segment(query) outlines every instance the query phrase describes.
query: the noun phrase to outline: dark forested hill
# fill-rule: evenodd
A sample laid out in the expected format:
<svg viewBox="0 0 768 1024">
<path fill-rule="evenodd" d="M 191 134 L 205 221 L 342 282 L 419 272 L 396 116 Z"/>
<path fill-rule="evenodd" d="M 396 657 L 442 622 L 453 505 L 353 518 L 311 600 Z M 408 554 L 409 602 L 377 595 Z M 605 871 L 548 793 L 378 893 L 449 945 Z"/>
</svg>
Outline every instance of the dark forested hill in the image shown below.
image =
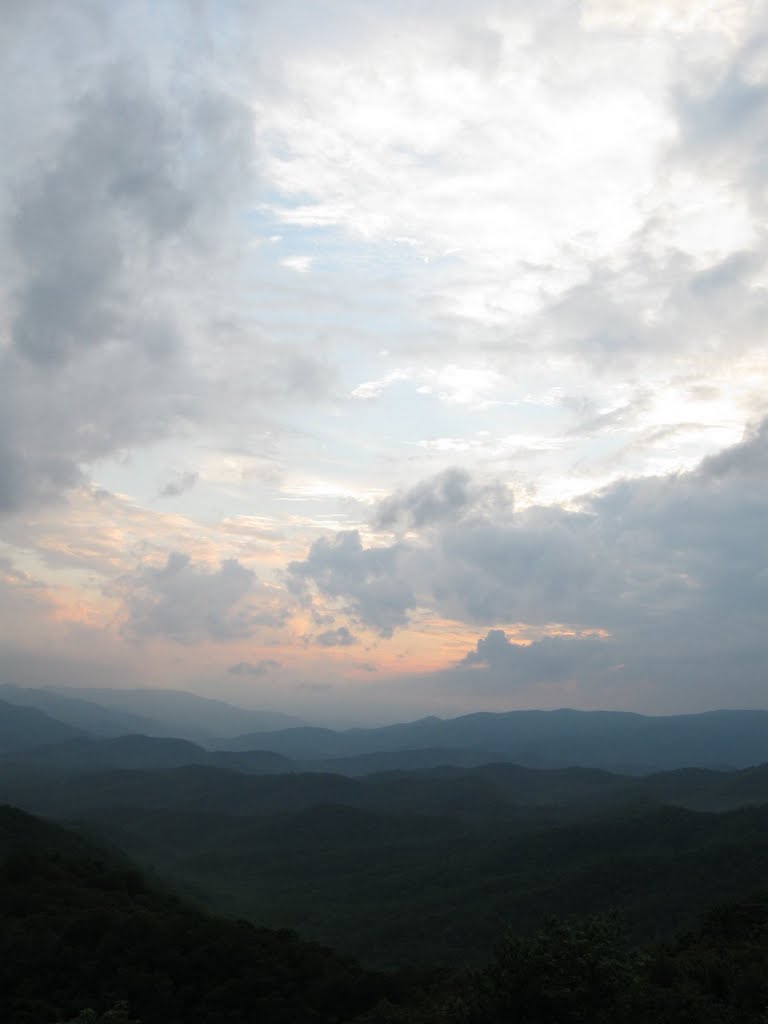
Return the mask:
<svg viewBox="0 0 768 1024">
<path fill-rule="evenodd" d="M 378 965 L 457 963 L 486 956 L 505 928 L 528 930 L 550 913 L 589 913 L 620 905 L 629 913 L 633 935 L 645 938 L 667 934 L 721 898 L 741 898 L 768 885 L 768 767 L 732 772 L 684 770 L 643 777 L 622 776 L 591 769 L 536 770 L 507 764 L 388 773 L 356 778 L 314 772 L 257 775 L 194 764 L 162 771 L 25 772 L 18 764 L 0 768 L 0 798 L 38 813 L 81 822 L 202 903 L 273 927 L 289 927 Z"/>
<path fill-rule="evenodd" d="M 529 934 L 509 933 L 476 968 L 392 975 L 365 971 L 352 961 L 290 933 L 208 916 L 149 886 L 129 863 L 98 846 L 83 835 L 28 816 L 12 807 L 0 807 L 0 1018 L 6 1024 L 364 1024 L 585 1024 L 764 1024 L 768 995 L 768 898 L 759 895 L 710 910 L 703 922 L 664 944 L 641 948 L 631 942 L 617 914 L 551 919 Z M 677 811 L 652 823 L 638 819 L 608 833 L 607 846 L 615 853 L 624 830 L 634 841 L 664 850 L 671 833 L 681 851 L 694 848 L 707 826 L 699 816 Z M 567 846 L 589 846 L 595 838 L 570 832 L 549 847 L 555 863 L 560 863 Z M 732 816 L 725 830 L 742 839 L 746 823 Z M 669 881 L 677 887 L 686 864 Z M 411 925 L 428 941 L 415 917 Z M 318 822 L 308 821 L 312 835 Z"/>
<path fill-rule="evenodd" d="M 187 740 L 141 736 L 90 738 L 32 708 L 0 704 L 0 734 L 12 748 L 0 754 L 0 800 L 58 820 L 80 823 L 204 906 L 273 927 L 289 927 L 380 967 L 482 961 L 506 928 L 525 933 L 550 913 L 589 913 L 617 905 L 628 912 L 632 936 L 644 939 L 669 933 L 721 898 L 739 899 L 768 883 L 768 764 L 733 770 L 711 767 L 722 759 L 749 761 L 762 750 L 764 715 L 732 712 L 654 719 L 641 716 L 565 712 L 467 716 L 448 722 L 431 719 L 381 730 L 294 730 L 260 735 L 261 740 L 295 751 L 310 739 L 316 753 L 346 744 L 350 750 L 381 742 L 394 745 L 377 753 L 350 753 L 341 761 L 301 762 L 273 750 L 210 750 Z M 508 746 L 535 760 L 556 760 L 565 750 L 601 764 L 621 749 L 635 774 L 614 773 L 595 766 L 538 768 L 503 761 L 478 765 L 483 735 L 495 750 Z M 643 774 L 638 769 L 646 755 L 672 761 L 672 747 L 679 758 L 696 755 L 702 764 Z M 397 747 L 397 743 L 436 742 L 442 736 L 447 746 Z M 321 771 L 330 762 L 346 772 Z"/>
<path fill-rule="evenodd" d="M 388 991 L 384 980 L 318 946 L 303 943 L 293 934 L 258 928 L 243 922 L 218 920 L 199 913 L 148 887 L 136 871 L 78 836 L 4 806 L 0 810 L 0 1018 L 6 1024 L 49 1024 L 70 1019 L 87 1006 L 99 1014 L 124 1001 L 141 1024 L 252 1024 L 255 1020 L 270 1024 L 343 1022 L 372 1006 Z"/>
</svg>

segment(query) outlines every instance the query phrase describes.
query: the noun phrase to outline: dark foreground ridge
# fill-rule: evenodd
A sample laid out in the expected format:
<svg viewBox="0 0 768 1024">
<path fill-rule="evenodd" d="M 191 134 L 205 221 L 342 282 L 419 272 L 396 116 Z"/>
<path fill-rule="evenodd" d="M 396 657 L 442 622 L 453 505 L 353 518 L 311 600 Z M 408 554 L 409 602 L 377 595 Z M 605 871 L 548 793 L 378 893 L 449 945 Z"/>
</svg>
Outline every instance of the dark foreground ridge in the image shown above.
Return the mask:
<svg viewBox="0 0 768 1024">
<path fill-rule="evenodd" d="M 7 1024 L 327 1024 L 507 1024 L 617 1024 L 764 1024 L 768 997 L 768 898 L 759 897 L 711 912 L 699 929 L 663 946 L 639 950 L 629 943 L 617 915 L 550 922 L 532 936 L 505 939 L 488 965 L 476 970 L 436 971 L 418 976 L 374 974 L 322 947 L 300 941 L 295 935 L 207 916 L 148 886 L 136 869 L 79 835 L 4 806 L 0 810 L 0 1018 Z"/>
<path fill-rule="evenodd" d="M 8 807 L 0 808 L 0 1018 L 7 1024 L 47 1024 L 70 1019 L 87 1006 L 101 1013 L 124 1001 L 142 1024 L 205 1024 L 303 1021 L 321 1023 L 351 1019 L 385 995 L 382 978 L 319 946 L 301 942 L 295 934 L 207 916 L 148 886 L 136 869 L 82 837 Z"/>
</svg>

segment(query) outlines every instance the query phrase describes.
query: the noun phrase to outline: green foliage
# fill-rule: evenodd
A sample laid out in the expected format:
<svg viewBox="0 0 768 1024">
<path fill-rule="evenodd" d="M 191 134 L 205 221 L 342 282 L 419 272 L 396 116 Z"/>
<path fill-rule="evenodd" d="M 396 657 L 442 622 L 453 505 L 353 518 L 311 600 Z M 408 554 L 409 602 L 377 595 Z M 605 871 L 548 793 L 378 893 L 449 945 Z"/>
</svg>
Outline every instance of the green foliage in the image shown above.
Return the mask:
<svg viewBox="0 0 768 1024">
<path fill-rule="evenodd" d="M 510 936 L 499 949 L 493 962 L 485 969 L 456 976 L 444 989 L 423 993 L 409 1004 L 381 1003 L 358 1020 L 360 1024 L 574 1024 L 765 1024 L 768 1020 L 768 896 L 711 913 L 702 927 L 671 944 L 643 951 L 632 947 L 615 914 L 573 921 L 551 921 L 535 935 L 525 938 Z"/>
<path fill-rule="evenodd" d="M 39 1024 L 74 1020 L 81 1024 L 214 1024 L 250 1024 L 254 1021 L 312 1024 L 338 1024 L 376 1003 L 388 992 L 385 980 L 319 946 L 301 942 L 294 934 L 258 929 L 249 923 L 214 919 L 185 907 L 176 900 L 150 889 L 138 874 L 94 850 L 83 856 L 81 842 L 74 843 L 77 852 L 43 849 L 36 852 L 37 824 L 29 818 L 29 831 L 18 854 L 7 854 L 0 867 L 0 1019 L 6 1024 Z M 11 822 L 17 833 L 21 831 L 18 815 Z"/>
<path fill-rule="evenodd" d="M 768 1024 L 768 897 L 758 897 L 712 911 L 700 927 L 671 942 L 643 949 L 633 944 L 617 914 L 551 920 L 531 935 L 509 934 L 486 967 L 395 975 L 374 974 L 324 948 L 300 941 L 294 934 L 206 916 L 147 886 L 139 874 L 72 834 L 14 812 L 0 809 L 0 953 L 0 1019 L 6 1024 L 320 1024 L 724 1024 Z"/>
<path fill-rule="evenodd" d="M 505 941 L 491 967 L 481 974 L 474 990 L 467 1019 L 472 1022 L 494 1024 L 512 1019 L 522 1024 L 599 1024 L 626 1019 L 638 983 L 643 961 L 642 956 L 628 948 L 624 932 L 615 916 L 589 918 L 575 923 L 552 920 L 537 934 L 530 938 L 511 936 Z"/>
<path fill-rule="evenodd" d="M 74 1018 L 65 1024 L 142 1024 L 130 1015 L 127 1003 L 119 1002 L 102 1014 L 100 1014 L 89 1008 L 84 1009 Z"/>
<path fill-rule="evenodd" d="M 37 753 L 38 775 L 0 769 L 0 794 L 14 792 L 22 805 L 63 819 L 76 819 L 139 861 L 146 871 L 218 913 L 297 931 L 382 969 L 484 963 L 510 922 L 518 934 L 529 934 L 548 915 L 585 916 L 616 906 L 626 912 L 635 941 L 650 942 L 691 926 L 714 899 L 738 900 L 768 885 L 768 767 L 726 773 L 692 768 L 638 779 L 584 769 L 537 771 L 507 764 L 388 773 L 357 780 L 323 772 L 255 776 L 196 764 L 169 771 L 117 771 L 51 776 Z M 147 755 L 145 740 L 130 737 L 130 758 Z M 178 741 L 162 741 L 174 758 Z"/>
</svg>

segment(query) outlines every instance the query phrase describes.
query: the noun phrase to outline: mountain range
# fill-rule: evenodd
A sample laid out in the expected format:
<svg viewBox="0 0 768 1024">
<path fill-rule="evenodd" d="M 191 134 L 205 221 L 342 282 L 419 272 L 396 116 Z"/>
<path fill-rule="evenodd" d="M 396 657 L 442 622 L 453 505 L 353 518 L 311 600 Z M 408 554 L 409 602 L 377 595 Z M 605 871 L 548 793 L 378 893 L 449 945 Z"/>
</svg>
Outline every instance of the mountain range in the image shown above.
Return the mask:
<svg viewBox="0 0 768 1024">
<path fill-rule="evenodd" d="M 768 761 L 768 710 L 725 710 L 686 715 L 650 716 L 624 712 L 560 710 L 470 714 L 451 719 L 428 718 L 381 727 L 338 730 L 304 725 L 277 712 L 256 711 L 176 691 L 126 690 L 68 690 L 28 689 L 0 685 L 0 754 L 78 738 L 115 738 L 127 735 L 183 739 L 218 755 L 219 763 L 244 764 L 243 753 L 269 751 L 301 768 L 355 775 L 390 769 L 430 768 L 443 764 L 470 766 L 496 761 L 511 761 L 531 767 L 551 768 L 577 765 L 638 774 L 684 767 L 740 768 Z M 287 761 L 275 759 L 273 766 L 287 768 Z M 195 757 L 213 763 L 198 751 Z M 254 766 L 267 762 L 252 757 Z M 259 731 L 248 728 L 259 722 Z"/>
<path fill-rule="evenodd" d="M 230 734 L 196 741 L 190 737 L 208 706 L 197 697 L 116 695 L 117 708 L 66 693 L 4 688 L 0 702 L 0 801 L 82 828 L 136 860 L 162 882 L 214 911 L 278 928 L 289 927 L 379 967 L 481 962 L 506 927 L 524 932 L 550 913 L 590 913 L 616 906 L 628 914 L 634 936 L 644 941 L 671 934 L 718 898 L 742 899 L 768 883 L 768 713 L 727 711 L 664 718 L 611 712 L 543 711 L 469 715 L 447 720 L 433 718 L 378 728 L 337 731 L 305 726 L 257 732 L 241 731 L 258 713 L 223 704 L 217 726 Z M 167 736 L 119 731 L 150 709 L 168 720 L 144 716 Z M 12 703 L 11 696 L 41 705 Z"/>
<path fill-rule="evenodd" d="M 446 720 L 430 717 L 413 722 L 370 729 L 333 730 L 307 727 L 238 736 L 224 745 L 232 749 L 266 748 L 298 760 L 360 757 L 386 751 L 433 749 L 483 752 L 486 760 L 509 760 L 535 767 L 591 766 L 619 771 L 642 772 L 686 766 L 719 767 L 742 767 L 768 760 L 768 711 L 715 711 L 699 714 L 664 716 L 646 716 L 632 713 L 562 709 L 550 711 L 514 711 L 503 713 L 477 713 Z"/>
<path fill-rule="evenodd" d="M 222 737 L 230 737 L 247 730 L 267 731 L 304 725 L 300 719 L 277 712 L 252 710 L 182 691 L 142 689 L 79 688 L 26 688 L 4 683 L 0 687 L 0 701 L 35 709 L 83 732 L 98 736 L 119 736 L 129 734 L 178 737 L 209 745 Z"/>
</svg>

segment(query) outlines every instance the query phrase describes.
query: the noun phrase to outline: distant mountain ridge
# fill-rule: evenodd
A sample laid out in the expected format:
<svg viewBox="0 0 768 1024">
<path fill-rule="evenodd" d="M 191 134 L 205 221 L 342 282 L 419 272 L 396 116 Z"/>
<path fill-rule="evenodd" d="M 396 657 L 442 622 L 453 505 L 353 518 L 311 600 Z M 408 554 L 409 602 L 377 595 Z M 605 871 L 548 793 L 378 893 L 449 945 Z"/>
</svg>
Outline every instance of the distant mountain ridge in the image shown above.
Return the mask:
<svg viewBox="0 0 768 1024">
<path fill-rule="evenodd" d="M 646 716 L 635 713 L 562 709 L 550 711 L 514 711 L 502 713 L 477 713 L 446 720 L 431 717 L 412 722 L 370 729 L 334 730 L 310 727 L 242 735 L 224 745 L 231 749 L 266 748 L 297 760 L 359 757 L 387 751 L 438 749 L 489 751 L 489 760 L 501 758 L 534 767 L 564 767 L 578 765 L 621 771 L 642 772 L 683 767 L 745 767 L 768 760 L 768 711 L 727 710 L 674 716 Z"/>
<path fill-rule="evenodd" d="M 18 770 L 33 770 L 38 773 L 54 772 L 59 779 L 68 775 L 116 770 L 135 771 L 159 771 L 188 766 L 201 765 L 250 774 L 268 774 L 276 772 L 290 772 L 294 767 L 294 763 L 281 755 L 267 751 L 249 751 L 245 752 L 211 751 L 186 739 L 137 735 L 126 735 L 117 737 L 99 738 L 85 736 L 14 750 L 0 756 L 0 772 L 11 765 Z"/>
<path fill-rule="evenodd" d="M 87 737 L 100 739 L 139 736 L 186 741 L 207 749 L 224 766 L 246 771 L 288 770 L 287 759 L 295 770 L 320 770 L 360 776 L 374 771 L 430 768 L 442 765 L 473 766 L 501 760 L 535 768 L 563 768 L 575 765 L 641 775 L 680 768 L 743 768 L 768 761 L 768 711 L 725 710 L 674 716 L 647 716 L 629 712 L 560 710 L 542 711 L 481 712 L 450 719 L 429 718 L 379 727 L 339 730 L 303 725 L 275 729 L 280 723 L 297 721 L 280 713 L 255 711 L 181 692 L 158 690 L 31 690 L 0 685 L 0 754 Z M 116 706 L 102 705 L 74 694 L 89 693 Z M 239 729 L 257 721 L 270 727 L 239 733 Z M 214 763 L 210 756 L 199 755 L 201 763 Z"/>
<path fill-rule="evenodd" d="M 154 688 L 119 689 L 103 688 L 77 688 L 66 692 L 82 699 L 90 699 L 107 707 L 144 715 L 166 725 L 173 724 L 208 737 L 228 737 L 236 734 L 243 722 L 247 723 L 244 731 L 256 730 L 267 732 L 272 730 L 305 726 L 305 722 L 294 716 L 275 711 L 247 709 L 221 700 L 201 696 L 184 691 Z"/>
<path fill-rule="evenodd" d="M 67 695 L 61 691 L 38 688 L 24 688 L 9 684 L 0 684 L 0 699 L 21 707 L 31 707 L 75 728 L 95 735 L 112 736 L 135 734 L 154 735 L 158 724 L 148 717 L 108 708 L 93 701 Z"/>
<path fill-rule="evenodd" d="M 28 748 L 61 742 L 67 740 L 84 737 L 83 731 L 59 721 L 37 709 L 19 706 L 0 700 L 0 754 L 9 753 Z"/>
<path fill-rule="evenodd" d="M 216 740 L 252 729 L 267 732 L 272 729 L 296 727 L 304 724 L 300 719 L 277 712 L 254 710 L 180 691 L 139 689 L 126 690 L 103 688 L 27 688 L 6 684 L 0 686 L 0 700 L 20 706 L 33 708 L 83 732 L 98 736 L 111 737 L 140 734 L 158 737 L 173 736 L 208 745 L 216 745 Z"/>
</svg>

